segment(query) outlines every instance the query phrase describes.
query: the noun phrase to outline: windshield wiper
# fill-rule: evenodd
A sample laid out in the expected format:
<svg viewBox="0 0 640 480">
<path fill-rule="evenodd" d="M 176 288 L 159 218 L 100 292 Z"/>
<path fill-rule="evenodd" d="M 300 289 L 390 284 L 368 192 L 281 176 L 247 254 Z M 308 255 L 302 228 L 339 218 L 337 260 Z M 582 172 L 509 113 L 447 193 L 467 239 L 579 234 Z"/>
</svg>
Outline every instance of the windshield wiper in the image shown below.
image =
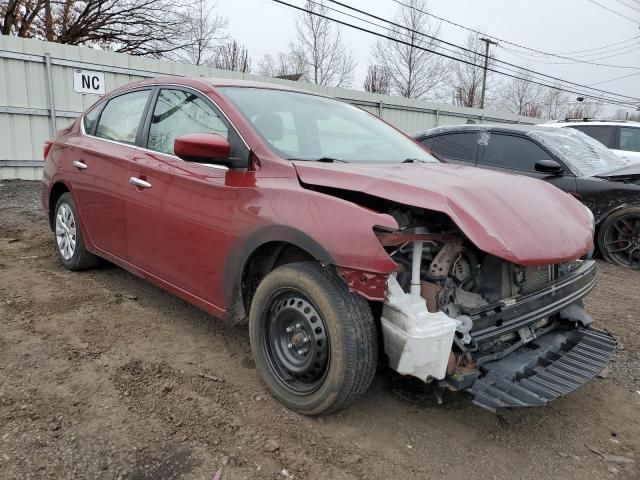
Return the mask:
<svg viewBox="0 0 640 480">
<path fill-rule="evenodd" d="M 344 163 L 350 163 L 347 161 L 342 159 L 330 157 L 319 157 L 321 158 L 313 159 L 288 158 L 290 159 L 288 160 L 295 161 L 310 161 L 314 162 L 331 163 L 337 162 Z"/>
</svg>

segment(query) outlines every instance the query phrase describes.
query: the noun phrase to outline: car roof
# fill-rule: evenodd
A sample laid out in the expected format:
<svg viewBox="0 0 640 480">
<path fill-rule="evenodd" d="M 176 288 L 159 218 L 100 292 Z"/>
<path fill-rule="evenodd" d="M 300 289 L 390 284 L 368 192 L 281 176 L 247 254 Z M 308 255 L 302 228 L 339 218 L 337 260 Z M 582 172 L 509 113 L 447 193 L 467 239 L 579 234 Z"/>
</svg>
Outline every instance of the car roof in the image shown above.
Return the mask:
<svg viewBox="0 0 640 480">
<path fill-rule="evenodd" d="M 533 131 L 547 130 L 538 125 L 508 124 L 462 124 L 460 125 L 452 125 L 436 127 L 415 135 L 414 138 L 438 135 L 448 133 L 476 132 L 481 131 L 485 131 L 511 133 L 516 133 L 527 134 Z"/>
<path fill-rule="evenodd" d="M 582 121 L 578 120 L 579 121 L 554 121 L 543 124 L 543 126 L 548 127 L 562 127 L 585 126 L 620 126 L 640 128 L 640 122 L 621 120 L 586 120 Z"/>
</svg>

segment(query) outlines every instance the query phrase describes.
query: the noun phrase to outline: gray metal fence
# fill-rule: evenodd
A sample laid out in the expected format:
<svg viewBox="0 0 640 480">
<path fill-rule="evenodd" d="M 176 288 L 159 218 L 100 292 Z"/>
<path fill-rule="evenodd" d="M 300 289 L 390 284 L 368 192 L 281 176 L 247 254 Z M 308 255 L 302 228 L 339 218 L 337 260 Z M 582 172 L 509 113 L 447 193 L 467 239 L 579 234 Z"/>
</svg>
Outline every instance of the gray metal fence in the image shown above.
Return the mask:
<svg viewBox="0 0 640 480">
<path fill-rule="evenodd" d="M 462 123 L 470 119 L 480 123 L 537 123 L 541 120 L 506 113 L 460 107 L 393 96 L 372 94 L 361 91 L 289 81 L 145 58 L 82 47 L 71 46 L 7 36 L 0 36 L 0 178 L 39 178 L 41 174 L 42 147 L 44 142 L 98 99 L 98 94 L 78 93 L 74 86 L 74 71 L 80 69 L 98 73 L 104 81 L 107 92 L 122 85 L 144 78 L 166 75 L 173 75 L 246 79 L 291 85 L 338 98 L 376 114 L 409 134 L 413 134 L 435 126 Z"/>
</svg>

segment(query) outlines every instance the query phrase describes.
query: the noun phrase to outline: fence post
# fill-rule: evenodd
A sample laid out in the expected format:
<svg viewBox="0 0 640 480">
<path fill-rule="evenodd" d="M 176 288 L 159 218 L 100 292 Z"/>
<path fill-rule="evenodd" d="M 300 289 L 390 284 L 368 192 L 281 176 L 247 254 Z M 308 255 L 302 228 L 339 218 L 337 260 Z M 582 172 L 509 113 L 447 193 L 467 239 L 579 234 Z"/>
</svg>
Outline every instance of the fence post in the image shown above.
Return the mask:
<svg viewBox="0 0 640 480">
<path fill-rule="evenodd" d="M 439 122 L 440 110 L 438 109 L 435 110 L 436 116 L 435 123 L 435 127 L 439 126 Z"/>
<path fill-rule="evenodd" d="M 53 79 L 52 72 L 51 57 L 50 53 L 45 53 L 44 57 L 45 59 L 45 65 L 47 81 L 48 95 L 48 106 L 50 114 L 50 121 L 51 133 L 52 137 L 56 135 L 57 131 L 56 114 L 54 94 Z"/>
<path fill-rule="evenodd" d="M 378 115 L 381 119 L 383 116 L 383 103 L 384 102 L 380 101 L 378 103 Z"/>
</svg>

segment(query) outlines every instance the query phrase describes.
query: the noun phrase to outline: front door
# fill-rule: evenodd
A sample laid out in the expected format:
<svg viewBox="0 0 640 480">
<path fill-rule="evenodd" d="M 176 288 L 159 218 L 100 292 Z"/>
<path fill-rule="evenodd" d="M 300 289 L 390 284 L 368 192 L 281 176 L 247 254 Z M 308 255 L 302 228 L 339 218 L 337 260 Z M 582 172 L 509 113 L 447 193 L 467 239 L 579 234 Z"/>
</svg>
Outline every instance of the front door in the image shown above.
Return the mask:
<svg viewBox="0 0 640 480">
<path fill-rule="evenodd" d="M 237 182 L 231 180 L 242 176 L 219 165 L 208 165 L 184 161 L 174 155 L 173 147 L 175 138 L 184 134 L 201 132 L 216 133 L 228 139 L 232 133 L 231 128 L 207 99 L 187 89 L 164 88 L 157 91 L 155 103 L 146 120 L 146 150 L 140 150 L 134 157 L 130 171 L 132 195 L 128 196 L 126 212 L 128 257 L 133 265 L 180 290 L 224 309 L 223 270 L 229 248 L 237 196 Z"/>
</svg>

